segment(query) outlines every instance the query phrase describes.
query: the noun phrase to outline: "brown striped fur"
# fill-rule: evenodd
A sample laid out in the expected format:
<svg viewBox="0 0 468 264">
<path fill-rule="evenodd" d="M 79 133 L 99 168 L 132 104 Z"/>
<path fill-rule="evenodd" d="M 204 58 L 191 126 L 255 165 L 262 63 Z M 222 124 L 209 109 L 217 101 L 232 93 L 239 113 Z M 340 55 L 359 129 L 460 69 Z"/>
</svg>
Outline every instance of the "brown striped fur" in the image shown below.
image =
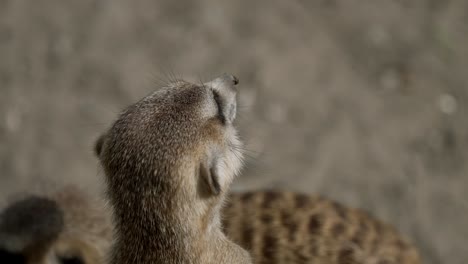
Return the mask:
<svg viewBox="0 0 468 264">
<path fill-rule="evenodd" d="M 245 248 L 251 253 L 255 263 L 265 263 L 272 264 L 279 263 L 344 264 L 350 263 L 363 264 L 418 264 L 422 262 L 416 249 L 392 227 L 374 219 L 362 210 L 348 208 L 330 200 L 319 197 L 282 191 L 255 191 L 257 192 L 235 193 L 231 194 L 223 213 L 223 224 L 225 232 L 231 239 Z"/>
</svg>

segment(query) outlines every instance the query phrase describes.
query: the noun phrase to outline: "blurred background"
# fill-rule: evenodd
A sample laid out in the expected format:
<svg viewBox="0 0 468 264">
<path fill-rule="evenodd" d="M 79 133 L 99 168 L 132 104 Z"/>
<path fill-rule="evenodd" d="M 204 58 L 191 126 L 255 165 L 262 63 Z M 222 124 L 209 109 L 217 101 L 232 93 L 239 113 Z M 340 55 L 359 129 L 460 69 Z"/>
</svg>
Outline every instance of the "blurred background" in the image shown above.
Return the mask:
<svg viewBox="0 0 468 264">
<path fill-rule="evenodd" d="M 207 81 L 226 71 L 240 78 L 240 117 L 238 122 L 247 145 L 247 167 L 233 189 L 281 188 L 324 195 L 355 207 L 360 207 L 395 225 L 415 242 L 423 253 L 426 263 L 467 263 L 468 259 L 468 107 L 468 2 L 463 0 L 435 0 L 391 1 L 362 0 L 226 1 L 213 0 L 191 1 L 126 1 L 114 0 L 46 1 L 0 0 L 0 195 L 5 196 L 18 190 L 33 188 L 38 182 L 51 180 L 61 183 L 74 183 L 96 191 L 102 182 L 99 166 L 92 152 L 92 146 L 98 135 L 108 127 L 120 110 L 157 88 L 159 80 L 175 74 L 184 78 Z"/>
</svg>

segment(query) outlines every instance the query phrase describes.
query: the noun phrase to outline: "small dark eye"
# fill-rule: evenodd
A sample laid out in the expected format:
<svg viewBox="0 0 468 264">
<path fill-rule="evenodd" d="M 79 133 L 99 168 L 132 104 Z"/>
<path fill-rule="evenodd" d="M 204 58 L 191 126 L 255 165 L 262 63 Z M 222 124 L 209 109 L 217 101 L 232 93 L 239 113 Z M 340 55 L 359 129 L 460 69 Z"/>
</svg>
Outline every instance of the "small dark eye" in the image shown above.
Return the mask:
<svg viewBox="0 0 468 264">
<path fill-rule="evenodd" d="M 213 97 L 217 105 L 218 113 L 218 117 L 221 121 L 224 124 L 226 120 L 225 119 L 224 112 L 223 114 L 222 102 L 220 94 L 215 90 L 213 90 L 212 93 L 213 93 Z"/>
<path fill-rule="evenodd" d="M 66 256 L 68 257 L 61 256 L 63 257 L 59 257 L 59 263 L 62 264 L 85 264 L 81 257 L 75 256 Z"/>
</svg>

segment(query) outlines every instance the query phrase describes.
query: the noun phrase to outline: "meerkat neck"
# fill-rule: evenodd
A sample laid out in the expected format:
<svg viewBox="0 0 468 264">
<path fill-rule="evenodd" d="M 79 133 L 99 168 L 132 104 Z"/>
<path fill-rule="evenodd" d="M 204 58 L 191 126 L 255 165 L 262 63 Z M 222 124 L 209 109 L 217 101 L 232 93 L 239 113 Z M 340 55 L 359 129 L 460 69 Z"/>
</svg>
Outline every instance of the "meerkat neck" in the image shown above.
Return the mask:
<svg viewBox="0 0 468 264">
<path fill-rule="evenodd" d="M 179 208 L 175 210 L 166 210 L 157 196 L 146 195 L 142 197 L 141 193 L 133 197 L 126 195 L 125 204 L 116 205 L 114 214 L 115 220 L 116 238 L 111 257 L 111 263 L 223 263 L 216 259 L 226 254 L 220 250 L 232 244 L 221 231 L 216 209 L 208 210 L 206 215 L 198 215 L 185 212 L 184 206 L 169 206 L 169 208 Z M 217 240 L 216 247 L 212 242 Z"/>
</svg>

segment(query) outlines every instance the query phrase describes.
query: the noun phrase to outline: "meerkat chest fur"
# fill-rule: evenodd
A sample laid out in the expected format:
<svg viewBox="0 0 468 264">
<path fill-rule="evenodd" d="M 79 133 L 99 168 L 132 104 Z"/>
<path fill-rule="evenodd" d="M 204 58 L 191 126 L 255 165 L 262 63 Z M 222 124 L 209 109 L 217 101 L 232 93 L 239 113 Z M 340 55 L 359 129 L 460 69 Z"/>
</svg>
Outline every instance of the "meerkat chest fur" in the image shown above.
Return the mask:
<svg viewBox="0 0 468 264">
<path fill-rule="evenodd" d="M 104 170 L 107 187 L 107 196 L 112 207 L 116 233 L 116 239 L 111 251 L 110 263 L 251 263 L 249 254 L 239 246 L 230 241 L 221 230 L 219 210 L 229 186 L 241 167 L 242 158 L 235 128 L 232 124 L 236 114 L 236 90 L 237 78 L 226 74 L 208 83 L 196 84 L 183 81 L 176 81 L 157 91 L 124 110 L 108 131 L 97 140 L 95 150 Z"/>
</svg>

